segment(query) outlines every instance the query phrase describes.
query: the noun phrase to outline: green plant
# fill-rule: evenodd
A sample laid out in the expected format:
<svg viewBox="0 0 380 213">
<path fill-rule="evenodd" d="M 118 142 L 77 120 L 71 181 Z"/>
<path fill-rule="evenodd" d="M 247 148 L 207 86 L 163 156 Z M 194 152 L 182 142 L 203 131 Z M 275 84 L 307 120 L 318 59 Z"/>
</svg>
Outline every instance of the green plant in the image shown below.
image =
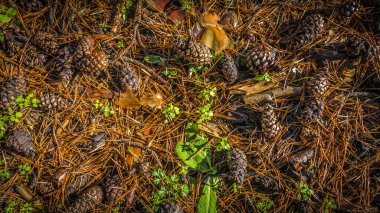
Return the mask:
<svg viewBox="0 0 380 213">
<path fill-rule="evenodd" d="M 7 179 L 9 179 L 11 176 L 7 168 L 3 168 L 5 169 L 1 169 L 0 172 L 0 178 Z"/>
<path fill-rule="evenodd" d="M 330 209 L 335 209 L 337 208 L 336 204 L 335 199 L 326 197 L 325 196 L 323 204 L 324 212 L 326 213 L 330 212 Z"/>
<path fill-rule="evenodd" d="M 180 114 L 180 110 L 177 106 L 176 108 L 172 103 L 169 103 L 167 107 L 162 111 L 162 113 L 164 117 L 164 123 L 166 124 L 173 120 L 176 116 Z"/>
<path fill-rule="evenodd" d="M 20 212 L 23 213 L 28 213 L 33 211 L 33 208 L 32 204 L 31 204 L 27 202 L 23 203 L 20 207 Z"/>
<path fill-rule="evenodd" d="M 144 57 L 144 61 L 146 61 L 148 63 L 152 64 L 163 63 L 165 64 L 167 60 L 167 59 L 161 57 L 156 55 L 148 55 Z"/>
<path fill-rule="evenodd" d="M 28 173 L 31 169 L 30 165 L 27 163 L 23 164 L 19 164 L 18 167 L 20 175 L 24 175 Z"/>
<path fill-rule="evenodd" d="M 0 5 L 0 22 L 5 23 L 7 23 L 11 21 L 13 17 L 17 14 L 17 10 L 13 7 L 11 7 L 9 8 L 3 5 Z"/>
<path fill-rule="evenodd" d="M 127 13 L 129 9 L 133 6 L 133 0 L 126 0 L 124 5 L 122 6 L 121 11 L 121 16 L 124 22 L 127 18 Z"/>
<path fill-rule="evenodd" d="M 181 1 L 182 5 L 181 6 L 181 10 L 186 11 L 191 11 L 193 6 L 193 4 L 192 0 L 185 0 Z"/>
<path fill-rule="evenodd" d="M 6 121 L 8 120 L 6 116 L 0 115 L 0 141 L 3 137 L 4 138 L 6 130 Z"/>
<path fill-rule="evenodd" d="M 119 40 L 117 44 L 117 47 L 121 49 L 125 48 L 125 44 L 123 40 Z"/>
<path fill-rule="evenodd" d="M 8 108 L 8 112 L 9 120 L 13 122 L 17 123 L 21 120 L 18 119 L 21 118 L 23 115 L 23 113 L 19 111 L 15 112 L 12 108 Z"/>
<path fill-rule="evenodd" d="M 195 113 L 199 114 L 199 118 L 197 122 L 197 123 L 201 123 L 205 120 L 211 120 L 213 116 L 213 112 L 211 110 L 212 105 L 211 104 L 207 104 L 203 106 L 198 108 L 195 112 Z"/>
<path fill-rule="evenodd" d="M 158 206 L 163 202 L 168 200 L 175 199 L 179 198 L 180 196 L 182 197 L 186 197 L 190 191 L 189 186 L 181 181 L 178 175 L 174 174 L 170 176 L 166 175 L 165 171 L 161 169 L 157 169 L 152 172 L 153 182 L 158 188 L 157 192 L 153 194 L 153 199 L 154 210 L 157 211 Z"/>
<path fill-rule="evenodd" d="M 112 211 L 114 213 L 119 213 L 120 211 L 120 206 L 116 206 Z"/>
<path fill-rule="evenodd" d="M 177 70 L 168 68 L 167 68 L 161 73 L 164 75 L 168 77 L 173 77 L 177 75 L 178 74 Z"/>
<path fill-rule="evenodd" d="M 219 152 L 224 150 L 228 150 L 227 151 L 231 149 L 231 148 L 228 142 L 228 138 L 226 137 L 219 139 L 216 140 L 216 151 Z"/>
<path fill-rule="evenodd" d="M 190 73 L 194 73 L 197 76 L 202 73 L 205 73 L 209 71 L 209 68 L 205 66 L 193 65 L 189 65 L 189 71 Z"/>
<path fill-rule="evenodd" d="M 315 192 L 311 189 L 310 189 L 308 185 L 302 181 L 300 181 L 299 188 L 299 190 L 297 192 L 297 199 L 300 200 L 305 201 L 309 200 L 314 193 Z"/>
<path fill-rule="evenodd" d="M 217 88 L 213 86 L 206 86 L 205 88 L 201 90 L 199 96 L 198 94 L 198 98 L 205 99 L 203 100 L 209 101 L 216 96 L 216 94 Z"/>
<path fill-rule="evenodd" d="M 103 22 L 99 24 L 99 26 L 103 32 L 107 32 L 107 23 L 105 22 Z"/>
<path fill-rule="evenodd" d="M 11 201 L 4 209 L 5 213 L 11 213 L 15 212 L 15 210 L 17 206 L 19 201 L 17 200 L 13 201 Z"/>
<path fill-rule="evenodd" d="M 37 97 L 36 99 L 34 93 L 31 93 L 24 97 L 22 95 L 16 98 L 14 102 L 20 107 L 23 108 L 27 108 L 31 107 L 36 108 L 39 106 L 40 101 Z"/>
<path fill-rule="evenodd" d="M 257 205 L 255 205 L 258 211 L 258 212 L 263 213 L 267 213 L 270 208 L 274 205 L 273 201 L 270 199 L 264 199 L 260 200 L 260 201 L 255 204 Z"/>
<path fill-rule="evenodd" d="M 215 190 L 214 192 L 214 187 L 215 189 L 218 181 L 220 181 L 216 178 L 208 178 L 205 185 L 202 190 L 202 193 L 199 200 L 197 207 L 197 212 L 200 213 L 216 213 L 217 211 L 216 205 L 217 203 L 217 196 Z"/>
<path fill-rule="evenodd" d="M 255 80 L 260 81 L 272 81 L 272 77 L 268 74 L 270 73 L 265 72 L 267 73 L 261 74 L 255 77 Z"/>
<path fill-rule="evenodd" d="M 104 116 L 107 117 L 110 115 L 113 115 L 115 112 L 111 107 L 109 103 L 107 102 L 104 104 L 102 103 L 98 100 L 96 100 L 95 103 L 93 103 L 94 108 L 97 110 L 98 110 L 102 111 Z"/>
</svg>

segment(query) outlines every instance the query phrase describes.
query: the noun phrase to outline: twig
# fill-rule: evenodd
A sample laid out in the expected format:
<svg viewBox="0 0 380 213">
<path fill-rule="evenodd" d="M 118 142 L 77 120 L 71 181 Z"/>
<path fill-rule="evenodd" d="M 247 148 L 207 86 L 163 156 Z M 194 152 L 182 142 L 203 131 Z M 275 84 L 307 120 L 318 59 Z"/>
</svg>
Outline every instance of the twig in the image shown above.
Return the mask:
<svg viewBox="0 0 380 213">
<path fill-rule="evenodd" d="M 33 197 L 29 192 L 24 185 L 20 185 L 16 186 L 16 189 L 19 194 L 24 198 L 25 198 L 25 200 L 29 201 L 33 199 Z"/>
<path fill-rule="evenodd" d="M 167 84 L 167 81 L 164 79 L 159 75 L 158 75 L 154 69 L 150 68 L 142 63 L 138 61 L 128 57 L 124 56 L 123 59 L 124 60 L 128 62 L 137 65 L 135 66 L 139 66 L 141 67 L 151 74 L 152 75 L 154 79 L 158 80 L 160 83 Z"/>
<path fill-rule="evenodd" d="M 302 88 L 300 87 L 295 87 L 287 86 L 289 87 L 281 88 L 275 88 L 262 93 L 250 95 L 247 95 L 243 97 L 244 103 L 249 105 L 253 104 L 257 104 L 262 103 L 268 101 L 272 101 L 274 96 L 275 97 L 292 96 L 297 96 L 301 95 L 302 91 Z"/>
</svg>

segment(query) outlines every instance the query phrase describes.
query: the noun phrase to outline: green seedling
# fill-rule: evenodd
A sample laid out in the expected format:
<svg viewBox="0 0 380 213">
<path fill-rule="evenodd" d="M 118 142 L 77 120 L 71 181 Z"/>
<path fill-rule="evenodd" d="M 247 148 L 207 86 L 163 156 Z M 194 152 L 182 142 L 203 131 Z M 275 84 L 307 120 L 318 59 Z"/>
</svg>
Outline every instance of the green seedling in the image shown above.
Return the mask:
<svg viewBox="0 0 380 213">
<path fill-rule="evenodd" d="M 206 86 L 205 88 L 201 90 L 199 96 L 198 94 L 198 98 L 204 99 L 205 100 L 209 102 L 210 101 L 216 96 L 217 88 L 213 86 Z"/>
<path fill-rule="evenodd" d="M 216 140 L 216 150 L 217 152 L 224 151 L 224 150 L 227 151 L 231 149 L 231 148 L 228 142 L 228 138 L 226 137 L 219 139 Z"/>
<path fill-rule="evenodd" d="M 299 187 L 299 189 L 297 193 L 297 199 L 303 201 L 308 201 L 314 193 L 315 192 L 311 189 L 310 189 L 308 185 L 302 181 L 301 180 Z"/>
<path fill-rule="evenodd" d="M 270 199 L 263 199 L 256 203 L 256 207 L 258 211 L 258 212 L 263 213 L 267 213 L 270 208 L 274 205 L 274 202 Z"/>
<path fill-rule="evenodd" d="M 11 21 L 13 17 L 17 14 L 17 10 L 15 8 L 11 7 L 9 8 L 5 6 L 1 5 L 0 6 L 0 22 L 3 23 L 7 23 Z"/>
<path fill-rule="evenodd" d="M 98 110 L 102 111 L 104 116 L 107 117 L 114 114 L 115 112 L 111 107 L 109 103 L 107 102 L 104 104 L 102 103 L 98 100 L 96 100 L 95 103 L 93 103 L 94 108 L 97 110 Z"/>
<path fill-rule="evenodd" d="M 4 138 L 6 130 L 6 123 L 8 119 L 6 116 L 0 115 L 0 140 Z"/>
<path fill-rule="evenodd" d="M 22 95 L 16 98 L 14 102 L 20 107 L 23 108 L 31 108 L 29 107 L 37 108 L 39 105 L 40 101 L 37 97 L 36 99 L 34 93 L 31 93 L 24 97 Z"/>
<path fill-rule="evenodd" d="M 159 63 L 166 64 L 167 60 L 167 59 L 161 57 L 156 55 L 148 55 L 144 57 L 144 61 L 151 64 L 157 64 Z"/>
<path fill-rule="evenodd" d="M 174 174 L 170 176 L 166 175 L 165 171 L 161 169 L 157 169 L 152 172 L 153 181 L 154 185 L 156 185 L 158 190 L 153 195 L 152 201 L 154 206 L 153 207 L 156 212 L 158 210 L 158 206 L 165 201 L 173 199 L 177 199 L 180 197 L 186 197 L 190 191 L 189 186 L 181 181 L 178 175 Z"/>
<path fill-rule="evenodd" d="M 211 120 L 213 116 L 213 112 L 211 110 L 211 104 L 207 104 L 203 106 L 198 108 L 195 112 L 195 113 L 199 114 L 199 118 L 197 122 L 197 123 L 201 123 L 205 120 Z"/>
<path fill-rule="evenodd" d="M 4 208 L 4 212 L 7 213 L 14 213 L 18 204 L 19 201 L 17 200 L 13 201 L 12 201 Z"/>
<path fill-rule="evenodd" d="M 33 207 L 32 204 L 31 204 L 27 202 L 25 203 L 23 203 L 20 207 L 20 212 L 23 213 L 29 213 L 33 211 Z"/>
<path fill-rule="evenodd" d="M 161 73 L 164 75 L 168 77 L 173 77 L 177 75 L 178 74 L 177 70 L 168 68 L 167 68 Z"/>
<path fill-rule="evenodd" d="M 30 165 L 27 163 L 23 164 L 19 164 L 18 166 L 19 172 L 20 175 L 24 175 L 28 173 L 31 169 Z"/>
<path fill-rule="evenodd" d="M 164 123 L 166 124 L 172 121 L 176 116 L 180 114 L 180 109 L 172 104 L 171 102 L 162 112 L 164 119 Z"/>
<path fill-rule="evenodd" d="M 8 170 L 7 168 L 3 168 L 5 169 L 1 169 L 0 172 L 0 178 L 4 179 L 8 179 L 12 176 L 11 175 Z"/>
<path fill-rule="evenodd" d="M 120 49 L 124 49 L 125 48 L 125 44 L 123 40 L 119 40 L 117 44 L 117 47 Z"/>
<path fill-rule="evenodd" d="M 124 5 L 122 7 L 121 12 L 121 16 L 123 21 L 126 21 L 127 17 L 127 13 L 129 9 L 133 6 L 133 1 L 131 0 L 126 0 Z"/>
<path fill-rule="evenodd" d="M 265 72 L 267 73 L 261 74 L 255 77 L 255 80 L 260 81 L 272 81 L 272 77 L 268 74 L 270 73 Z"/>
<path fill-rule="evenodd" d="M 120 206 L 116 206 L 112 211 L 114 213 L 119 213 L 120 211 Z"/>
<path fill-rule="evenodd" d="M 185 0 L 181 1 L 182 3 L 181 10 L 188 12 L 190 12 L 192 10 L 193 4 L 192 0 Z"/>
<path fill-rule="evenodd" d="M 18 111 L 16 113 L 12 108 L 8 108 L 8 112 L 9 120 L 13 122 L 17 123 L 21 120 L 18 119 L 21 118 L 23 115 L 23 113 Z"/>
<path fill-rule="evenodd" d="M 201 74 L 201 73 L 205 73 L 209 71 L 209 68 L 204 66 L 192 65 L 190 65 L 189 68 L 189 72 L 192 73 L 197 76 Z"/>
<path fill-rule="evenodd" d="M 324 212 L 327 213 L 331 211 L 332 209 L 336 209 L 337 208 L 336 204 L 335 199 L 326 197 L 325 196 L 323 204 Z"/>
</svg>

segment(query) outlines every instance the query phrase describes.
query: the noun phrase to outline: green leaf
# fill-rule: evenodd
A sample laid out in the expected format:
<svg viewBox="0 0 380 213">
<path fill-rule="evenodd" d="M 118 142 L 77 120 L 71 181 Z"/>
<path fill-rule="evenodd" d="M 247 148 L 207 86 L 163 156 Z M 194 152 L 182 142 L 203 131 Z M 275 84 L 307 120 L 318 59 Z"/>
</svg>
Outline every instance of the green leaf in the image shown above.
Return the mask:
<svg viewBox="0 0 380 213">
<path fill-rule="evenodd" d="M 11 21 L 11 17 L 8 16 L 3 14 L 0 14 L 0 22 L 7 23 Z"/>
<path fill-rule="evenodd" d="M 4 42 L 4 34 L 2 33 L 0 33 L 0 42 Z"/>
<path fill-rule="evenodd" d="M 145 56 L 144 59 L 145 61 L 149 63 L 154 64 L 162 62 L 165 62 L 165 59 L 161 58 L 160 56 L 154 55 L 147 55 L 149 56 Z"/>
<path fill-rule="evenodd" d="M 21 112 L 16 112 L 15 115 L 17 118 L 21 118 L 23 115 L 23 113 Z"/>
<path fill-rule="evenodd" d="M 10 16 L 11 17 L 15 16 L 17 12 L 18 11 L 14 8 L 10 8 L 6 11 L 6 15 Z"/>
<path fill-rule="evenodd" d="M 190 158 L 192 155 L 196 153 L 201 146 L 197 147 L 187 142 L 185 142 L 181 141 L 177 143 L 176 148 L 176 152 L 180 159 L 188 166 L 199 171 L 206 171 L 210 169 L 211 161 L 210 157 L 211 155 L 209 147 L 204 149 L 196 155 L 194 157 Z"/>
<path fill-rule="evenodd" d="M 200 213 L 216 213 L 217 211 L 216 207 L 217 201 L 217 197 L 215 192 L 212 188 L 210 182 L 211 182 L 211 178 L 210 177 L 207 181 L 205 186 L 203 187 L 202 194 L 199 200 L 197 207 L 197 212 Z"/>
</svg>

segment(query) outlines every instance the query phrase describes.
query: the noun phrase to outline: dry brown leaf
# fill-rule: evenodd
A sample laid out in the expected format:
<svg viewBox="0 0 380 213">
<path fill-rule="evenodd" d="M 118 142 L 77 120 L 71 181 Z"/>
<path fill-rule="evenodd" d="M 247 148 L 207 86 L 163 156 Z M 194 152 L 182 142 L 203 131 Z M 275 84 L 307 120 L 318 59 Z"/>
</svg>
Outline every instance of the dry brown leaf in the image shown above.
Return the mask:
<svg viewBox="0 0 380 213">
<path fill-rule="evenodd" d="M 225 49 L 229 48 L 233 48 L 232 42 L 230 42 L 230 40 L 226 34 L 222 27 L 218 22 L 220 19 L 219 15 L 214 14 L 204 13 L 201 18 L 200 22 L 203 27 L 206 27 L 206 29 L 202 35 L 201 39 L 201 43 L 212 49 L 217 53 L 219 53 Z"/>
<path fill-rule="evenodd" d="M 142 97 L 140 103 L 140 104 L 144 106 L 155 107 L 161 108 L 163 101 L 162 95 L 158 93 L 152 96 L 151 95 Z"/>
<path fill-rule="evenodd" d="M 253 84 L 236 87 L 236 86 L 230 88 L 230 92 L 233 94 L 244 94 L 248 95 L 262 92 L 269 89 L 274 87 L 278 85 L 276 83 L 261 81 L 259 83 Z"/>
<path fill-rule="evenodd" d="M 127 165 L 132 166 L 138 159 L 138 158 L 141 154 L 142 150 L 140 148 L 132 147 L 128 147 L 128 152 L 131 154 L 129 155 L 125 158 L 125 161 Z"/>
</svg>

